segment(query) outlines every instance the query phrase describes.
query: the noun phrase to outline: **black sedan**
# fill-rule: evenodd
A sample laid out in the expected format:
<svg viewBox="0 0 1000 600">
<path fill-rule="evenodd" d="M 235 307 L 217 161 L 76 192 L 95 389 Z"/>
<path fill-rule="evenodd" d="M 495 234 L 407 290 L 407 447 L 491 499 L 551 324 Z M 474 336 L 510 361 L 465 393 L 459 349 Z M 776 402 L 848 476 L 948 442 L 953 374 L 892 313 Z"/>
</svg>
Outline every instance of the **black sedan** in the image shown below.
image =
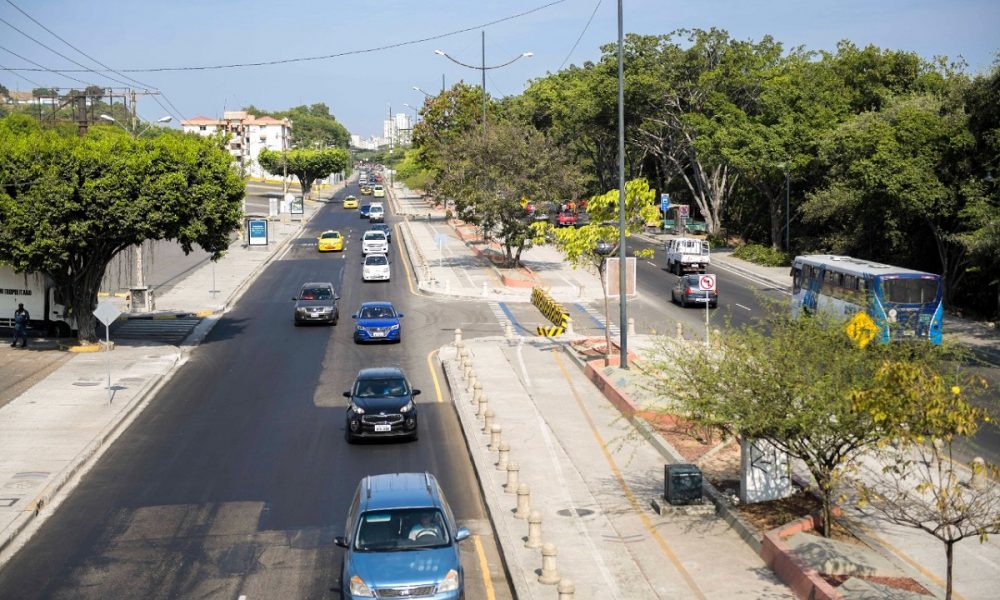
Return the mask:
<svg viewBox="0 0 1000 600">
<path fill-rule="evenodd" d="M 346 417 L 345 437 L 349 443 L 366 438 L 406 438 L 414 441 L 418 439 L 417 424 L 417 405 L 412 401 L 414 397 L 420 394 L 420 390 L 412 388 L 401 370 L 393 367 L 363 369 L 358 373 L 352 389 L 343 393 L 349 401 Z"/>
<path fill-rule="evenodd" d="M 692 304 L 697 305 L 703 305 L 707 303 L 712 308 L 716 308 L 718 304 L 718 289 L 710 291 L 701 291 L 699 288 L 699 279 L 700 275 L 696 274 L 681 276 L 671 291 L 671 300 L 685 307 Z"/>
</svg>

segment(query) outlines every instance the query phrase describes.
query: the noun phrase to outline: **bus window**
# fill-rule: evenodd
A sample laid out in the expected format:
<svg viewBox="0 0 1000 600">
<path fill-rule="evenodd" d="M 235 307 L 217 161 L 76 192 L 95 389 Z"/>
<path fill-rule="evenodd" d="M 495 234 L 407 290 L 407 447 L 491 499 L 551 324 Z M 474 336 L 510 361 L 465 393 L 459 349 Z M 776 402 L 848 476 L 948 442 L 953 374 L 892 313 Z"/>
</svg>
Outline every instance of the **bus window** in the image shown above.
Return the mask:
<svg viewBox="0 0 1000 600">
<path fill-rule="evenodd" d="M 791 274 L 793 278 L 793 293 L 800 293 L 802 286 L 802 270 L 798 268 L 793 267 Z"/>
<path fill-rule="evenodd" d="M 899 277 L 895 278 L 881 278 L 882 291 L 886 301 L 891 303 L 912 304 L 917 304 L 933 302 L 937 299 L 939 284 L 939 280 L 927 278 L 909 277 Z"/>
</svg>

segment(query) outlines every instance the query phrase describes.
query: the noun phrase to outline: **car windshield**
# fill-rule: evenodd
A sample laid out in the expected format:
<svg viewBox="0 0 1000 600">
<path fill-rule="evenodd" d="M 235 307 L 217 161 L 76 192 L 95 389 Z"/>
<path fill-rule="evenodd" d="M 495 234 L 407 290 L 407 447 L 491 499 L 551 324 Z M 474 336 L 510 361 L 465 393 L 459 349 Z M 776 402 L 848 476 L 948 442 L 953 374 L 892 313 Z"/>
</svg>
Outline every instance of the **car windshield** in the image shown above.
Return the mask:
<svg viewBox="0 0 1000 600">
<path fill-rule="evenodd" d="M 360 398 L 385 397 L 401 397 L 405 396 L 409 393 L 409 389 L 406 380 L 401 378 L 372 378 L 358 380 L 355 387 L 354 395 Z"/>
<path fill-rule="evenodd" d="M 332 299 L 333 293 L 331 288 L 325 287 L 305 287 L 302 291 L 300 296 L 302 300 L 328 300 Z"/>
<path fill-rule="evenodd" d="M 383 255 L 370 255 L 366 257 L 365 266 L 382 266 L 388 264 L 387 258 Z"/>
<path fill-rule="evenodd" d="M 390 306 L 365 306 L 360 312 L 360 318 L 365 319 L 393 318 L 395 315 L 394 309 Z"/>
<path fill-rule="evenodd" d="M 340 234 L 336 232 L 324 232 L 321 237 L 324 239 L 335 239 L 340 237 Z"/>
<path fill-rule="evenodd" d="M 380 231 L 367 231 L 364 236 L 364 240 L 385 240 L 385 236 L 384 232 Z"/>
<path fill-rule="evenodd" d="M 439 547 L 449 544 L 449 534 L 442 515 L 437 508 L 415 508 L 369 511 L 362 514 L 355 541 L 355 549 L 359 551 L 387 551 L 417 549 Z"/>
</svg>

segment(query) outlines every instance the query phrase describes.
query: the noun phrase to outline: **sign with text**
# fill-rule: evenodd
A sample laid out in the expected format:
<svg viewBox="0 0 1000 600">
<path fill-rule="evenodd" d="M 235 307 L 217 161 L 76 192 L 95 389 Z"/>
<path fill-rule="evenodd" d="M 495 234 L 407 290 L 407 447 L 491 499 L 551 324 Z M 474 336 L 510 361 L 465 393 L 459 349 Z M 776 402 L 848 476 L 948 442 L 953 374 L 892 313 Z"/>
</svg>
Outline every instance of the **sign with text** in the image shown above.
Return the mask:
<svg viewBox="0 0 1000 600">
<path fill-rule="evenodd" d="M 290 206 L 290 213 L 293 215 L 300 215 L 304 214 L 304 205 L 303 196 L 295 196 L 292 200 Z"/>
<path fill-rule="evenodd" d="M 661 193 L 660 198 L 660 207 L 661 211 L 665 213 L 669 210 L 670 206 L 670 199 L 668 193 Z"/>
<path fill-rule="evenodd" d="M 247 219 L 248 241 L 248 245 L 253 246 L 266 246 L 268 243 L 268 230 L 267 232 L 268 223 L 266 219 Z"/>
</svg>

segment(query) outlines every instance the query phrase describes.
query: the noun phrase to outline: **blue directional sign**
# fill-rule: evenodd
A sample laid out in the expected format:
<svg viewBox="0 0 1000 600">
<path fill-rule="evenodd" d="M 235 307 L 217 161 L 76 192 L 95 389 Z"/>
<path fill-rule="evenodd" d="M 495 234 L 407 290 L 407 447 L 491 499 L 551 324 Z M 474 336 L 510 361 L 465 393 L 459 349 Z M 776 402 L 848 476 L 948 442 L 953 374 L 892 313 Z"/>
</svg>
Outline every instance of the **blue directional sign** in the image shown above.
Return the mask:
<svg viewBox="0 0 1000 600">
<path fill-rule="evenodd" d="M 268 224 L 266 219 L 249 219 L 247 222 L 248 236 L 248 244 L 251 246 L 266 246 L 268 243 L 268 237 L 267 228 Z"/>
<path fill-rule="evenodd" d="M 670 199 L 668 193 L 661 193 L 660 198 L 661 202 L 660 205 L 661 211 L 665 213 L 669 210 L 670 204 Z"/>
</svg>

